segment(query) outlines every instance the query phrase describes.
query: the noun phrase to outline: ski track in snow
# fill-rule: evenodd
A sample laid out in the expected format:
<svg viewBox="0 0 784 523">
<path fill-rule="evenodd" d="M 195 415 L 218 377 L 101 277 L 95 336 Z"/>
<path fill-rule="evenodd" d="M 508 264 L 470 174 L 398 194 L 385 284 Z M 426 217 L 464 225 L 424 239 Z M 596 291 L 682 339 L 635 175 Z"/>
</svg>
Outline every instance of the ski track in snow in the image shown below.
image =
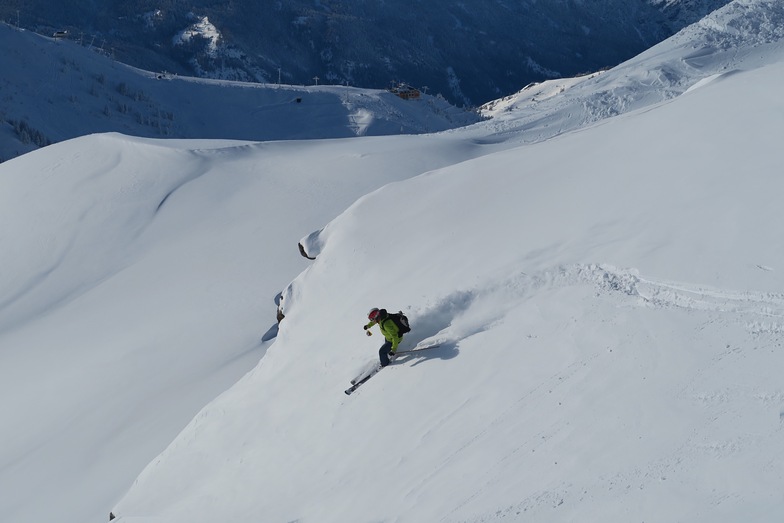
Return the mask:
<svg viewBox="0 0 784 523">
<path fill-rule="evenodd" d="M 506 477 L 502 472 L 520 452 L 535 453 L 570 425 L 570 417 L 561 417 L 545 426 L 540 423 L 536 431 L 519 435 L 519 444 L 508 449 L 473 480 L 476 491 L 456 503 L 438 521 L 447 522 L 481 523 L 506 518 L 541 515 L 541 509 L 556 509 L 568 502 L 573 506 L 613 490 L 626 493 L 634 489 L 643 492 L 684 473 L 703 453 L 723 459 L 754 443 L 755 435 L 718 440 L 713 435 L 717 432 L 715 425 L 727 418 L 740 419 L 743 414 L 726 407 L 733 402 L 752 402 L 779 411 L 780 431 L 784 430 L 784 390 L 743 389 L 730 385 L 721 391 L 701 389 L 701 378 L 721 366 L 734 366 L 747 349 L 727 344 L 726 348 L 718 352 L 707 366 L 700 369 L 679 396 L 690 403 L 698 403 L 707 413 L 706 417 L 675 450 L 640 467 L 597 479 L 588 489 L 565 483 L 556 488 L 539 491 L 515 504 L 502 507 L 492 513 L 466 518 L 465 511 L 473 501 L 481 499 L 495 488 L 499 477 Z M 784 294 L 720 289 L 698 285 L 645 279 L 634 269 L 621 269 L 605 264 L 577 264 L 547 270 L 531 275 L 521 272 L 482 291 L 497 298 L 499 292 L 510 291 L 518 298 L 541 291 L 550 292 L 557 288 L 589 285 L 595 287 L 597 295 L 617 295 L 633 299 L 633 306 L 657 309 L 674 309 L 688 313 L 698 311 L 722 317 L 723 322 L 740 324 L 753 339 L 766 335 L 775 337 L 784 331 Z M 409 494 L 414 495 L 441 475 L 473 447 L 488 445 L 509 420 L 522 417 L 527 405 L 545 402 L 552 394 L 589 371 L 593 362 L 604 354 L 598 351 L 586 355 L 524 391 L 511 405 L 487 423 L 481 431 L 471 435 L 416 484 L 412 485 Z M 449 311 L 468 310 L 485 296 L 463 290 L 443 302 L 460 305 Z M 437 426 L 445 425 L 465 406 L 461 406 L 439 421 Z M 717 506 L 727 500 L 726 494 L 717 495 L 710 503 Z M 766 468 L 775 467 L 775 457 L 770 457 Z"/>
<path fill-rule="evenodd" d="M 620 269 L 608 264 L 577 264 L 558 267 L 533 274 L 519 272 L 479 291 L 457 291 L 417 317 L 418 343 L 435 337 L 447 347 L 454 347 L 463 339 L 489 328 L 499 318 L 486 318 L 484 323 L 460 327 L 456 332 L 446 319 L 454 317 L 487 299 L 498 299 L 499 294 L 508 293 L 513 300 L 542 291 L 551 292 L 555 289 L 576 286 L 593 286 L 597 295 L 618 295 L 632 300 L 632 305 L 648 308 L 706 312 L 725 316 L 741 325 L 752 336 L 784 332 L 784 294 L 716 289 L 699 285 L 646 279 L 636 269 Z M 469 521 L 473 523 L 496 520 L 500 517 L 513 517 L 545 507 L 556 508 L 570 501 L 578 504 L 593 494 L 566 484 L 556 489 L 540 491 L 516 504 L 502 508 L 487 517 L 480 516 L 476 519 L 454 519 L 470 505 L 496 486 L 497 478 L 506 476 L 498 471 L 517 461 L 513 458 L 521 452 L 535 453 L 568 427 L 570 421 L 567 416 L 545 425 L 538 425 L 536 431 L 520 435 L 519 444 L 512 446 L 492 462 L 474 481 L 476 488 L 473 493 L 456 503 L 439 521 Z M 605 355 L 601 350 L 584 356 L 523 391 L 509 406 L 484 425 L 481 431 L 466 436 L 464 441 L 447 455 L 426 475 L 410 486 L 409 495 L 414 495 L 443 474 L 473 448 L 487 445 L 509 420 L 520 417 L 529 405 L 544 402 L 560 389 L 566 387 L 589 372 L 595 360 Z M 635 488 L 642 491 L 681 470 L 696 451 L 728 456 L 737 446 L 748 444 L 739 441 L 706 442 L 703 435 L 712 433 L 711 426 L 718 414 L 709 418 L 680 446 L 666 457 L 647 463 L 645 467 L 601 478 L 591 486 L 592 490 L 608 491 Z M 710 409 L 711 404 L 737 400 L 738 395 L 750 397 L 761 403 L 779 405 L 784 399 L 784 392 L 740 391 L 706 391 L 699 389 L 699 377 L 717 365 L 726 364 L 725 359 L 739 354 L 741 349 L 729 346 L 716 354 L 710 366 L 700 371 L 680 396 Z M 436 433 L 462 410 L 463 404 L 435 424 L 423 437 Z"/>
<path fill-rule="evenodd" d="M 500 288 L 517 289 L 516 295 L 529 293 L 547 287 L 563 287 L 588 284 L 596 286 L 597 292 L 618 293 L 638 298 L 640 304 L 654 308 L 673 308 L 704 311 L 748 317 L 745 321 L 746 330 L 752 334 L 778 334 L 784 332 L 784 294 L 765 292 L 723 290 L 700 285 L 647 279 L 643 277 L 634 269 L 621 269 L 605 264 L 579 264 L 553 269 L 530 275 L 522 272 L 498 283 L 490 292 L 495 292 Z M 467 309 L 478 296 L 470 291 L 461 291 L 444 300 L 439 308 L 443 309 L 443 303 L 451 303 L 448 316 L 453 317 L 456 312 Z"/>
</svg>

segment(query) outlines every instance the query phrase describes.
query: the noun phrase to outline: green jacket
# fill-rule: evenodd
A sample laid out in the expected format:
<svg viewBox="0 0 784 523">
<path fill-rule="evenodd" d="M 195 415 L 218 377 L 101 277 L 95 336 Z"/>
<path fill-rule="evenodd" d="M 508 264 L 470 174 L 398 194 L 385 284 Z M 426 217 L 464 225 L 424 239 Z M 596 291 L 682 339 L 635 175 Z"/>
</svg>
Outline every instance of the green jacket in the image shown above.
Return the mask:
<svg viewBox="0 0 784 523">
<path fill-rule="evenodd" d="M 395 352 L 402 339 L 402 335 L 400 335 L 399 330 L 395 322 L 388 317 L 378 322 L 382 334 L 386 340 L 392 343 L 391 351 Z M 377 322 L 371 321 L 366 326 L 366 330 L 371 328 Z"/>
</svg>

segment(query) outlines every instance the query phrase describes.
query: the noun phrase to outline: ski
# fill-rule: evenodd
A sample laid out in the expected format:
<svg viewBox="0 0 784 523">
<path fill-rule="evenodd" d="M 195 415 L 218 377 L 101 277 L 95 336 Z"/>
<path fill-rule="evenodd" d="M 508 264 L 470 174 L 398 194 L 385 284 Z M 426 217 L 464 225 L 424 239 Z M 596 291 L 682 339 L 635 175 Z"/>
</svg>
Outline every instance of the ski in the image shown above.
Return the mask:
<svg viewBox="0 0 784 523">
<path fill-rule="evenodd" d="M 371 377 L 378 373 L 383 367 L 377 365 L 373 370 L 363 377 L 355 379 L 351 381 L 352 385 L 344 391 L 346 395 L 351 395 L 355 391 L 363 384 L 368 381 Z"/>
<path fill-rule="evenodd" d="M 395 355 L 398 356 L 402 354 L 406 354 L 411 353 L 428 350 L 440 347 L 441 346 L 440 342 L 439 344 L 436 344 L 428 346 L 411 349 L 402 351 L 397 351 Z"/>
<path fill-rule="evenodd" d="M 362 374 L 356 378 L 351 380 L 351 386 L 343 392 L 347 395 L 350 395 L 358 389 L 362 385 L 384 368 L 379 364 L 366 374 Z M 390 364 L 393 364 L 395 360 L 398 356 L 436 348 L 441 346 L 441 343 L 433 345 L 401 351 L 397 351 L 393 356 L 390 356 Z"/>
<path fill-rule="evenodd" d="M 351 388 L 344 390 L 345 394 L 349 395 L 359 388 L 359 387 L 384 368 L 379 364 L 375 364 L 377 365 L 366 374 L 361 374 L 358 377 L 351 380 Z M 386 366 L 393 365 L 396 358 L 397 354 L 389 356 L 389 364 Z"/>
</svg>

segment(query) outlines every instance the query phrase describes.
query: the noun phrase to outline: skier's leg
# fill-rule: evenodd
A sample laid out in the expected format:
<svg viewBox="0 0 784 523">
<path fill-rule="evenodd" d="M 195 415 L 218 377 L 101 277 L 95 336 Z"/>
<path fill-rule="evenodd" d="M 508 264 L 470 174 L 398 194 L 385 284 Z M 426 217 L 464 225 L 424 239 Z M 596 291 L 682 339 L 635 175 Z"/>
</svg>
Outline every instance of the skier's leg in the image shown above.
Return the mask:
<svg viewBox="0 0 784 523">
<path fill-rule="evenodd" d="M 379 350 L 379 358 L 381 366 L 384 367 L 389 364 L 389 360 L 388 353 L 391 349 L 392 343 L 388 341 L 383 344 Z"/>
</svg>

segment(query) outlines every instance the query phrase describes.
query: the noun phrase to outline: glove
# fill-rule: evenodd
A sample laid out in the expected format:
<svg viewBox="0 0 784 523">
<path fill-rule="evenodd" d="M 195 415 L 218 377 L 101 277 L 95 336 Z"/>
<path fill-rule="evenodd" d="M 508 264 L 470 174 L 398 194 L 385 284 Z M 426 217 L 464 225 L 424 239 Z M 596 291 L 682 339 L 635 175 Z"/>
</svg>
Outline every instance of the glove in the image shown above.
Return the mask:
<svg viewBox="0 0 784 523">
<path fill-rule="evenodd" d="M 364 330 L 368 330 L 369 326 L 368 328 L 368 325 L 364 325 L 363 328 Z"/>
</svg>

